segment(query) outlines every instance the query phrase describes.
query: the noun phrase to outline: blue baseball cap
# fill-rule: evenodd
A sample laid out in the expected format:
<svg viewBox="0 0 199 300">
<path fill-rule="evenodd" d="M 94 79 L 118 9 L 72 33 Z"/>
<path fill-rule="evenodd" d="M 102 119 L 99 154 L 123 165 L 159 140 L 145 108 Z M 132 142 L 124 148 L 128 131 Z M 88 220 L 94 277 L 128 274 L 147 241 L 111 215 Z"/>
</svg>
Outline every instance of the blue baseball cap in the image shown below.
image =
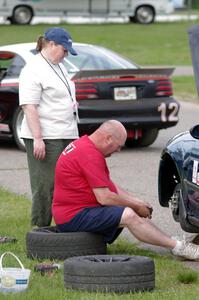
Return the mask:
<svg viewBox="0 0 199 300">
<path fill-rule="evenodd" d="M 72 46 L 72 39 L 69 33 L 65 29 L 58 27 L 51 27 L 53 28 L 49 28 L 44 34 L 44 38 L 50 41 L 54 41 L 55 43 L 63 46 L 65 50 L 66 50 L 72 54 L 73 55 L 77 55 L 77 53 Z"/>
</svg>

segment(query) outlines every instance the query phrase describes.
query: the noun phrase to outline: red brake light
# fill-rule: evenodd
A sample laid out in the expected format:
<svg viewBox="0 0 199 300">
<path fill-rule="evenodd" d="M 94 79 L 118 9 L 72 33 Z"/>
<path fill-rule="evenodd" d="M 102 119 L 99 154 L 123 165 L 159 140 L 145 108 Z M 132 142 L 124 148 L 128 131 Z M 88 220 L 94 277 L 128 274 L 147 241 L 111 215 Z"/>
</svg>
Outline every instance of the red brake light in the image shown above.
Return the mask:
<svg viewBox="0 0 199 300">
<path fill-rule="evenodd" d="M 3 59 L 1 60 L 5 59 L 5 60 L 14 58 L 16 54 L 8 51 L 0 51 L 0 59 Z"/>
<path fill-rule="evenodd" d="M 160 80 L 157 82 L 156 91 L 156 96 L 171 96 L 173 95 L 172 84 L 170 80 L 168 79 L 162 79 L 164 80 Z"/>
<path fill-rule="evenodd" d="M 90 82 L 75 82 L 76 90 L 76 99 L 79 100 L 97 99 L 99 98 L 99 96 L 97 90 L 95 86 L 95 83 Z"/>
</svg>

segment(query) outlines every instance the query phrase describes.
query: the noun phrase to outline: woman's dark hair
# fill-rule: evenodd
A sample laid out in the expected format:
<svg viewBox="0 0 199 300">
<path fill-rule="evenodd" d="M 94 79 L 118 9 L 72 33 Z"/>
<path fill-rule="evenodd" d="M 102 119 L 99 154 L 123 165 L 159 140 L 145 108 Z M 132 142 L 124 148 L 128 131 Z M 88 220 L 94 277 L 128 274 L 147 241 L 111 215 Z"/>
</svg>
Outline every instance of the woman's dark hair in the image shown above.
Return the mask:
<svg viewBox="0 0 199 300">
<path fill-rule="evenodd" d="M 46 45 L 49 41 L 44 38 L 43 36 L 39 36 L 37 41 L 36 50 L 40 52 Z"/>
</svg>

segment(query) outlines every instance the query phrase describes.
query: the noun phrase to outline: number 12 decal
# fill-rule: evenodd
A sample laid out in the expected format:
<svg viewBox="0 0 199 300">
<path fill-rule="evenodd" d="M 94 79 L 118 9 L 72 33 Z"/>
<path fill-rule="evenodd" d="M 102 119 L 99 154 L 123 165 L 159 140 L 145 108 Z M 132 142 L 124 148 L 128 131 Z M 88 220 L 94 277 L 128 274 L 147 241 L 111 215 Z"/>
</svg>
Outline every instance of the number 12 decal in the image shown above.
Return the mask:
<svg viewBox="0 0 199 300">
<path fill-rule="evenodd" d="M 177 103 L 173 102 L 169 103 L 168 108 L 167 105 L 163 102 L 158 106 L 157 110 L 160 112 L 161 121 L 164 122 L 174 122 L 178 121 L 178 112 L 179 108 Z M 167 110 L 169 110 L 168 115 L 167 117 Z"/>
</svg>

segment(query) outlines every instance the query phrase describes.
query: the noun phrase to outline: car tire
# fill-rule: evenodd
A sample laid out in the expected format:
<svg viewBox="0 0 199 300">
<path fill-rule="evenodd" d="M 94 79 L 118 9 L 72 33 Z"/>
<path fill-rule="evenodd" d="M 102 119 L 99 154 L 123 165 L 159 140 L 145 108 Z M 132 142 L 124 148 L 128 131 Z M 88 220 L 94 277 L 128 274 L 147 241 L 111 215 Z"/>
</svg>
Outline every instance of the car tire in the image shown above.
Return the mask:
<svg viewBox="0 0 199 300">
<path fill-rule="evenodd" d="M 149 146 L 154 143 L 158 135 L 159 131 L 159 130 L 155 128 L 153 129 L 143 129 L 142 132 L 142 137 L 137 139 L 138 140 L 131 138 L 127 138 L 126 143 L 125 142 L 126 147 L 130 148 L 137 147 L 145 147 Z"/>
<path fill-rule="evenodd" d="M 85 255 L 106 254 L 106 245 L 103 240 L 103 236 L 99 234 L 92 233 L 86 232 L 59 232 L 57 228 L 52 226 L 53 227 L 46 227 L 35 229 L 31 231 L 26 234 L 26 248 L 28 257 L 34 259 L 60 259 L 62 260 L 74 256 Z"/>
<path fill-rule="evenodd" d="M 133 20 L 131 21 L 142 24 L 150 24 L 154 22 L 155 17 L 155 13 L 154 9 L 150 6 L 146 5 L 141 5 L 143 6 L 138 7 L 135 13 L 134 17 L 133 17 L 129 20 Z"/>
<path fill-rule="evenodd" d="M 17 24 L 21 25 L 30 24 L 31 21 L 33 17 L 33 12 L 31 8 L 28 6 L 22 5 L 14 8 L 13 13 L 10 19 L 11 24 Z"/>
<path fill-rule="evenodd" d="M 23 140 L 20 136 L 21 130 L 21 126 L 24 115 L 24 114 L 23 110 L 19 107 L 15 110 L 13 117 L 12 124 L 12 131 L 15 142 L 20 150 L 25 151 L 25 145 Z"/>
<path fill-rule="evenodd" d="M 180 183 L 178 184 L 177 184 L 174 190 L 173 196 L 171 196 L 177 198 L 175 199 L 176 203 L 173 206 L 173 208 L 171 208 L 172 214 L 173 217 L 176 222 L 180 222 L 180 211 L 179 207 L 180 201 L 181 185 Z"/>
<path fill-rule="evenodd" d="M 134 291 L 149 291 L 155 288 L 155 270 L 154 261 L 148 257 L 142 256 L 113 255 L 112 255 L 98 255 L 94 256 L 85 256 L 68 258 L 64 263 L 64 282 L 65 288 L 75 289 L 88 291 L 92 291 L 124 293 Z"/>
<path fill-rule="evenodd" d="M 199 234 L 195 235 L 191 242 L 197 245 L 199 245 L 199 235 L 197 235 Z"/>
<path fill-rule="evenodd" d="M 191 232 L 191 233 L 195 232 L 195 233 L 199 232 L 199 230 L 198 226 L 193 224 L 192 218 L 193 216 L 189 214 L 187 206 L 183 199 L 182 195 L 183 191 L 182 189 L 182 185 L 180 183 L 176 185 L 175 192 L 178 193 L 178 206 L 176 210 L 177 212 L 175 216 L 173 213 L 173 217 L 175 221 L 180 223 L 181 228 L 186 232 Z"/>
<path fill-rule="evenodd" d="M 186 221 L 185 221 L 187 218 L 185 214 L 184 216 L 184 210 L 182 205 L 183 200 L 181 195 L 182 193 L 182 188 L 181 183 L 178 183 L 175 188 L 174 191 L 173 195 L 177 197 L 177 203 L 176 208 L 175 208 L 171 210 L 173 218 L 177 223 L 178 221 L 183 229 L 183 226 L 188 226 L 183 224 L 186 224 Z"/>
</svg>

